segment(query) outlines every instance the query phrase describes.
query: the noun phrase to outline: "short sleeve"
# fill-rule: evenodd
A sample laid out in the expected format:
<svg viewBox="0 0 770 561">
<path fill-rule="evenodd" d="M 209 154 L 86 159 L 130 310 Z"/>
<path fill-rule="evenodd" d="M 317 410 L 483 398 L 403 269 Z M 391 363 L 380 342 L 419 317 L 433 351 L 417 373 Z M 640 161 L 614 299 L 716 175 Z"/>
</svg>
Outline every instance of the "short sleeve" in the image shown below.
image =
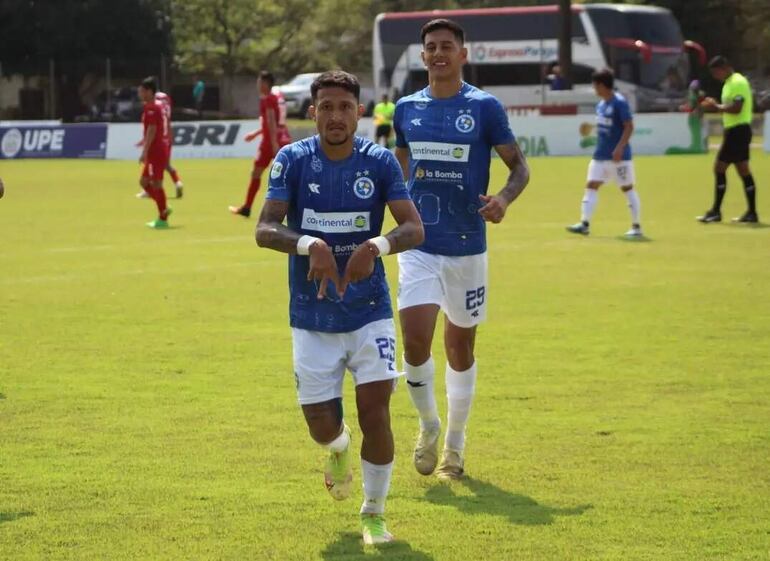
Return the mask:
<svg viewBox="0 0 770 561">
<path fill-rule="evenodd" d="M 404 104 L 398 103 L 396 107 L 394 112 L 393 127 L 395 131 L 396 141 L 396 146 L 400 148 L 407 148 L 408 144 L 403 134 L 403 130 L 401 124 L 402 119 L 404 114 Z"/>
<path fill-rule="evenodd" d="M 498 99 L 494 97 L 490 97 L 483 101 L 482 110 L 482 116 L 484 127 L 484 133 L 487 143 L 492 146 L 514 143 L 515 137 L 511 129 L 506 111 Z"/>
<path fill-rule="evenodd" d="M 388 150 L 383 150 L 384 154 L 381 167 L 381 179 L 384 185 L 384 200 L 387 201 L 410 199 L 410 196 L 405 183 L 401 167 L 394 155 Z"/>
<path fill-rule="evenodd" d="M 618 113 L 621 123 L 625 123 L 633 119 L 629 103 L 625 99 L 618 104 L 617 110 L 618 108 Z"/>
<path fill-rule="evenodd" d="M 287 202 L 291 200 L 292 186 L 292 179 L 293 171 L 292 160 L 290 156 L 290 148 L 284 147 L 278 153 L 275 158 L 269 173 L 269 178 L 268 189 L 266 196 L 266 200 L 277 200 Z"/>
</svg>

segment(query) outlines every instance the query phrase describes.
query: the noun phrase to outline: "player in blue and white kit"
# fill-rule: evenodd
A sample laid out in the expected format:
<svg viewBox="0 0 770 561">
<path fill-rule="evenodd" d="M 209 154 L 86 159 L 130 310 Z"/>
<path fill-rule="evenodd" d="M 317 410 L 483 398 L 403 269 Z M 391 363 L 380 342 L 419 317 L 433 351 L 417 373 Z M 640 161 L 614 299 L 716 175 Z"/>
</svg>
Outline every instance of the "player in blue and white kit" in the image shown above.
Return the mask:
<svg viewBox="0 0 770 561">
<path fill-rule="evenodd" d="M 458 479 L 464 474 L 465 429 L 475 389 L 477 367 L 474 355 L 476 327 L 486 316 L 488 287 L 485 221 L 500 223 L 509 204 L 518 197 L 528 183 L 529 173 L 525 159 L 513 136 L 505 110 L 496 98 L 464 82 L 461 74 L 468 57 L 462 28 L 452 20 L 438 19 L 427 23 L 421 31 L 423 61 L 428 71 L 429 87 L 399 100 L 395 112 L 396 155 L 409 181 L 408 186 L 425 226 L 425 242 L 416 249 L 399 255 L 399 307 L 404 343 L 404 364 L 410 396 L 420 416 L 420 430 L 414 452 L 414 463 L 418 472 L 425 475 L 433 473 L 437 466 L 440 425 L 434 393 L 434 366 L 431 349 L 438 313 L 443 310 L 445 317 L 446 380 L 448 407 L 447 426 L 441 463 L 436 473 L 441 479 Z M 491 152 L 493 147 L 511 171 L 506 184 L 496 195 L 487 195 Z"/>
<path fill-rule="evenodd" d="M 634 189 L 634 169 L 629 141 L 633 131 L 633 121 L 629 104 L 621 94 L 614 91 L 614 77 L 611 70 L 604 69 L 593 73 L 592 82 L 596 93 L 601 99 L 596 108 L 597 136 L 597 143 L 593 158 L 589 165 L 586 189 L 582 201 L 581 221 L 567 228 L 569 232 L 585 235 L 589 234 L 590 222 L 597 203 L 599 187 L 607 181 L 614 181 L 626 195 L 631 213 L 632 228 L 624 235 L 629 238 L 643 238 L 640 222 L 640 202 L 638 194 Z"/>
<path fill-rule="evenodd" d="M 278 153 L 270 172 L 269 187 L 257 229 L 257 244 L 289 254 L 290 322 L 292 329 L 294 367 L 298 396 L 311 436 L 329 451 L 325 472 L 325 485 L 335 500 L 348 497 L 352 478 L 350 455 L 350 430 L 344 422 L 341 397 L 344 371 L 349 369 L 355 381 L 359 425 L 363 434 L 361 450 L 364 496 L 361 512 L 364 543 L 373 544 L 392 540 L 382 516 L 392 473 L 394 444 L 390 426 L 389 401 L 397 371 L 395 365 L 395 331 L 384 267 L 380 257 L 409 249 L 422 242 L 424 235 L 419 215 L 407 192 L 398 162 L 388 150 L 354 134 L 364 109 L 359 102 L 360 85 L 355 77 L 339 70 L 321 74 L 310 87 L 314 106 L 310 107 L 319 135 L 285 146 Z M 383 237 L 381 231 L 386 205 L 399 225 Z"/>
</svg>

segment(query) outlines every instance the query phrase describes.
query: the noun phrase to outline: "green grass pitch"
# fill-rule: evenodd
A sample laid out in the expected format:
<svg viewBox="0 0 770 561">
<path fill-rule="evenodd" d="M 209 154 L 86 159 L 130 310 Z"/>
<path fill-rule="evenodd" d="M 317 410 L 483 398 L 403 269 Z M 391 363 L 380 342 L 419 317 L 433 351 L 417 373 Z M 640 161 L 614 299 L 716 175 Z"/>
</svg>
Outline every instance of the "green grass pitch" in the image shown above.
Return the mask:
<svg viewBox="0 0 770 561">
<path fill-rule="evenodd" d="M 388 508 L 389 527 L 400 541 L 381 550 L 363 551 L 359 536 L 360 468 L 355 465 L 356 493 L 347 502 L 332 502 L 322 484 L 322 451 L 310 440 L 295 399 L 287 315 L 286 257 L 254 245 L 254 221 L 228 215 L 226 206 L 242 201 L 251 167 L 249 160 L 176 161 L 186 186 L 186 198 L 175 202 L 170 231 L 150 231 L 143 223 L 155 217 L 152 202 L 134 199 L 139 168 L 135 163 L 99 161 L 3 161 L 0 170 L 7 187 L 0 212 L 0 560 L 357 560 L 463 561 L 468 560 L 768 560 L 770 546 L 770 226 L 702 225 L 693 219 L 711 204 L 711 156 L 642 157 L 635 159 L 647 242 L 626 242 L 619 237 L 630 226 L 624 198 L 614 186 L 603 187 L 590 238 L 571 236 L 563 228 L 577 219 L 587 163 L 585 158 L 533 159 L 531 184 L 500 226 L 490 226 L 490 311 L 478 337 L 479 383 L 469 428 L 465 483 L 447 485 L 415 474 L 410 457 L 416 419 L 403 386 L 391 402 L 397 460 Z M 770 222 L 770 157 L 753 153 L 761 217 Z M 724 210 L 728 218 L 744 211 L 743 187 L 732 170 Z M 441 411 L 445 406 L 440 332 L 435 345 Z M 347 416 L 359 444 L 350 382 L 346 387 Z M 493 187 L 504 182 L 504 166 L 494 162 Z M 396 258 L 386 258 L 395 293 Z"/>
</svg>

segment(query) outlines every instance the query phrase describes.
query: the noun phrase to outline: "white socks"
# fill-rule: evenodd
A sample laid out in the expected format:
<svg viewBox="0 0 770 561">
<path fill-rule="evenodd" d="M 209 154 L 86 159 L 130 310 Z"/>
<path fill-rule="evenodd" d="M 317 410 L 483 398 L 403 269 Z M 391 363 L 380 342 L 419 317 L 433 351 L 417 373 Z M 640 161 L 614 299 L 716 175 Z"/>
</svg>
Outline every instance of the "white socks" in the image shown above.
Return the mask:
<svg viewBox="0 0 770 561">
<path fill-rule="evenodd" d="M 632 224 L 636 225 L 640 224 L 640 200 L 638 194 L 633 188 L 625 192 L 628 201 L 628 205 L 630 209 L 632 220 Z"/>
<path fill-rule="evenodd" d="M 581 202 L 581 222 L 590 222 L 595 210 L 598 200 L 598 190 L 586 188 L 585 191 L 584 196 Z"/>
<path fill-rule="evenodd" d="M 581 222 L 590 222 L 595 210 L 598 200 L 598 190 L 586 188 L 581 204 Z M 640 212 L 641 208 L 639 196 L 634 188 L 624 192 L 628 201 L 628 205 L 630 210 L 633 224 L 640 224 Z"/>
<path fill-rule="evenodd" d="M 337 453 L 341 453 L 347 449 L 350 443 L 350 435 L 345 424 L 343 422 L 341 434 L 332 441 L 324 445 L 323 444 L 324 448 Z"/>
<path fill-rule="evenodd" d="M 434 392 L 434 385 L 435 365 L 432 356 L 422 365 L 416 366 L 411 365 L 404 359 L 403 361 L 409 394 L 412 401 L 419 414 L 421 430 L 437 428 L 440 424 Z"/>
<path fill-rule="evenodd" d="M 446 369 L 446 387 L 448 403 L 447 422 L 447 430 L 445 438 L 445 448 L 460 451 L 464 450 L 465 436 L 465 430 L 475 390 L 476 372 L 476 362 L 468 370 L 461 372 L 455 371 L 447 362 Z"/>
<path fill-rule="evenodd" d="M 364 499 L 360 511 L 361 514 L 383 514 L 384 512 L 386 499 L 388 494 L 394 461 L 384 465 L 375 465 L 361 458 L 362 479 L 363 481 Z"/>
</svg>

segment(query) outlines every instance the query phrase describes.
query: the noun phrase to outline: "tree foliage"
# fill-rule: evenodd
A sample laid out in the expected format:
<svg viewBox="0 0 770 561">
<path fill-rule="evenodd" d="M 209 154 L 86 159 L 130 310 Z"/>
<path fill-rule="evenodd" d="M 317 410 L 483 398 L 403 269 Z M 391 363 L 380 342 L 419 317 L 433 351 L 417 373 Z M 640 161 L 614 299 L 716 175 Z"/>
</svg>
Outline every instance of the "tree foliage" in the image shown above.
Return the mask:
<svg viewBox="0 0 770 561">
<path fill-rule="evenodd" d="M 169 27 L 165 17 L 163 0 L 112 0 L 108 1 L 90 0 L 3 0 L 0 4 L 0 58 L 4 73 L 34 74 L 47 67 L 49 61 L 77 63 L 80 68 L 97 64 L 101 68 L 106 57 L 123 60 L 156 57 L 171 50 Z"/>
</svg>

